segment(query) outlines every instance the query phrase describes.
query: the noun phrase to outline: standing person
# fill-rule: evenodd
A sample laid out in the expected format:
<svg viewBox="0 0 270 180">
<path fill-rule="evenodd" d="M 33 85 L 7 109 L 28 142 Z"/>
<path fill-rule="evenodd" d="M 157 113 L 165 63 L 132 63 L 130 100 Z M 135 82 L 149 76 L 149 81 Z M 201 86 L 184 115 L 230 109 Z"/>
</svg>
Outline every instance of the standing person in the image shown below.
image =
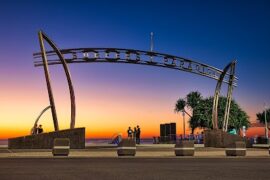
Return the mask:
<svg viewBox="0 0 270 180">
<path fill-rule="evenodd" d="M 136 139 L 136 143 L 139 144 L 140 144 L 140 138 L 141 130 L 139 126 L 137 124 L 137 128 Z"/>
<path fill-rule="evenodd" d="M 127 131 L 128 137 L 128 139 L 132 139 L 132 136 L 133 132 L 130 126 Z"/>
<path fill-rule="evenodd" d="M 133 138 L 136 144 L 137 140 L 137 131 L 136 127 L 134 127 L 133 134 Z"/>
<path fill-rule="evenodd" d="M 38 134 L 39 134 L 43 133 L 43 129 L 41 123 L 38 127 Z"/>
</svg>

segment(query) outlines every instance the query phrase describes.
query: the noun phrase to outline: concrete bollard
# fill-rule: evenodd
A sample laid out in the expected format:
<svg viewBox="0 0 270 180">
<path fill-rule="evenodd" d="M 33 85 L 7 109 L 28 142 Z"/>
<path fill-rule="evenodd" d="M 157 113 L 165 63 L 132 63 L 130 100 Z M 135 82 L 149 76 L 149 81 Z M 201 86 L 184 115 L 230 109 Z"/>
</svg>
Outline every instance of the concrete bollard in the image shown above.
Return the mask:
<svg viewBox="0 0 270 180">
<path fill-rule="evenodd" d="M 134 139 L 124 139 L 118 144 L 117 151 L 118 156 L 135 156 L 136 152 L 136 144 Z"/>
<path fill-rule="evenodd" d="M 228 146 L 226 149 L 226 155 L 229 156 L 246 156 L 246 143 L 243 141 L 236 141 L 236 142 L 229 145 Z"/>
<path fill-rule="evenodd" d="M 175 144 L 175 155 L 178 156 L 194 156 L 195 149 L 194 146 L 194 141 L 180 141 L 179 143 Z"/>
<path fill-rule="evenodd" d="M 53 156 L 67 156 L 69 155 L 70 145 L 70 140 L 67 138 L 55 138 L 54 141 L 52 152 Z"/>
</svg>

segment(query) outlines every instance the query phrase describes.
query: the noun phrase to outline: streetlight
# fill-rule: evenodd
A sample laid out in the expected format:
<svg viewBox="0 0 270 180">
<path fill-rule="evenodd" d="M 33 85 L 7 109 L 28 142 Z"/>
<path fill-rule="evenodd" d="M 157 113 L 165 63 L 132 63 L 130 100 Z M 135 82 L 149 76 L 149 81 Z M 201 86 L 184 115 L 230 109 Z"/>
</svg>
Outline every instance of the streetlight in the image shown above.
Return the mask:
<svg viewBox="0 0 270 180">
<path fill-rule="evenodd" d="M 267 119 L 266 115 L 267 117 L 266 112 L 267 114 L 267 107 L 265 102 L 265 113 L 264 111 L 265 119 L 265 136 L 267 140 L 267 144 L 269 144 L 268 130 Z"/>
<path fill-rule="evenodd" d="M 153 52 L 154 44 L 154 39 L 153 38 L 154 34 L 152 31 L 150 34 L 150 51 Z"/>
<path fill-rule="evenodd" d="M 183 119 L 183 129 L 184 139 L 185 141 L 185 111 L 182 111 Z"/>
</svg>

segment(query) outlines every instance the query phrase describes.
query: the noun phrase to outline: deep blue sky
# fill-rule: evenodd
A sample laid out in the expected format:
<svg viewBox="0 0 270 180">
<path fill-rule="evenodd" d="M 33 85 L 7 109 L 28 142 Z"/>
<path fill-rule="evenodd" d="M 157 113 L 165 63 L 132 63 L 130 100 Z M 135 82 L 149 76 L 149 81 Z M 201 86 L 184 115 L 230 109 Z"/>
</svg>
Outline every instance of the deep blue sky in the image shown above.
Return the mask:
<svg viewBox="0 0 270 180">
<path fill-rule="evenodd" d="M 270 1 L 234 1 L 167 1 L 163 0 L 147 1 L 119 1 L 115 0 L 109 1 L 37 1 L 19 1 L 1 0 L 0 5 L 0 60 L 1 86 L 15 87 L 16 82 L 28 81 L 44 83 L 42 77 L 33 80 L 39 70 L 33 67 L 32 53 L 39 50 L 37 35 L 39 29 L 44 30 L 56 43 L 61 48 L 92 47 L 118 47 L 149 50 L 149 35 L 152 30 L 155 36 L 155 51 L 186 57 L 217 67 L 221 69 L 234 58 L 238 60 L 236 72 L 239 79 L 239 85 L 234 92 L 234 96 L 245 110 L 249 111 L 249 115 L 254 117 L 256 112 L 262 109 L 264 101 L 270 103 L 270 97 L 269 93 L 270 87 L 270 70 Z M 149 67 L 122 65 L 95 65 L 95 69 L 85 65 L 81 66 L 75 65 L 72 69 L 72 75 L 79 79 L 85 84 L 95 79 L 95 83 L 114 84 L 128 88 L 158 93 L 163 90 L 169 93 L 173 93 L 172 88 L 179 88 L 179 96 L 184 95 L 187 91 L 200 90 L 205 96 L 212 95 L 215 87 L 215 82 L 190 74 Z M 96 78 L 89 77 L 88 71 L 92 72 Z M 130 77 L 132 79 L 134 86 L 129 84 Z M 15 78 L 15 74 L 19 75 L 19 79 Z M 180 90 L 185 88 L 185 92 Z"/>
</svg>

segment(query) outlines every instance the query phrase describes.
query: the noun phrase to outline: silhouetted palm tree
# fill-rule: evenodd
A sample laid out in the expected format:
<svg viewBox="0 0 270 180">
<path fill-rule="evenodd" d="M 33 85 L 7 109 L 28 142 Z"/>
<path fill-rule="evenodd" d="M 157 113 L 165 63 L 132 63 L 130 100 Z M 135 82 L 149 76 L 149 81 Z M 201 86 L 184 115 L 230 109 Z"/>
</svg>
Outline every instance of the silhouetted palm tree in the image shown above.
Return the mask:
<svg viewBox="0 0 270 180">
<path fill-rule="evenodd" d="M 191 118 L 191 115 L 187 112 L 186 112 L 185 108 L 187 103 L 186 102 L 184 99 L 180 98 L 179 98 L 176 103 L 175 105 L 175 109 L 174 110 L 176 113 L 183 112 L 190 116 Z"/>
<path fill-rule="evenodd" d="M 268 124 L 268 129 L 270 129 L 270 123 L 269 125 L 270 121 L 270 109 L 267 109 L 262 112 L 260 112 L 256 114 L 257 118 L 257 120 L 261 123 L 265 124 L 265 111 L 266 113 L 266 120 Z"/>
<path fill-rule="evenodd" d="M 187 96 L 187 104 L 191 109 L 195 109 L 200 103 L 201 99 L 202 101 L 202 96 L 200 92 L 196 91 L 192 92 L 190 92 Z"/>
</svg>

